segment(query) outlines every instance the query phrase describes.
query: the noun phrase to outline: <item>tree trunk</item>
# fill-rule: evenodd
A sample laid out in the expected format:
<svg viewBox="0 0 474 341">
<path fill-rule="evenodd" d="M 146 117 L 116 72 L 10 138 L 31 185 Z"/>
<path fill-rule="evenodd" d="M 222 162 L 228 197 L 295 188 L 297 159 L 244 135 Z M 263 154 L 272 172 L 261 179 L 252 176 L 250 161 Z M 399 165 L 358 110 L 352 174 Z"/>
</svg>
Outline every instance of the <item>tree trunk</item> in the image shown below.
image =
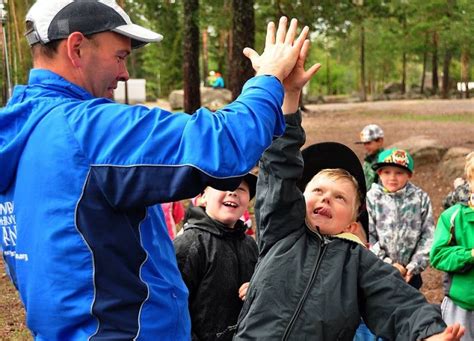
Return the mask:
<svg viewBox="0 0 474 341">
<path fill-rule="evenodd" d="M 326 73 L 327 91 L 327 95 L 331 95 L 331 73 L 330 56 L 328 52 L 326 55 Z"/>
<path fill-rule="evenodd" d="M 208 54 L 208 34 L 207 29 L 204 29 L 202 33 L 202 78 L 207 86 L 206 82 L 208 75 L 209 72 L 208 67 L 208 59 L 209 61 Z"/>
<path fill-rule="evenodd" d="M 7 65 L 8 65 L 5 54 L 5 47 L 6 41 L 4 41 L 4 28 L 3 24 L 0 24 L 0 36 L 1 54 L 2 56 L 1 61 L 2 63 L 1 67 L 2 81 L 1 79 L 2 84 L 1 99 L 0 105 L 3 107 L 6 103 L 8 98 L 8 91 L 7 70 Z"/>
<path fill-rule="evenodd" d="M 452 49 L 448 48 L 445 53 L 443 63 L 443 68 L 442 89 L 442 98 L 445 99 L 449 98 L 450 84 L 450 77 L 449 72 L 450 64 L 452 57 Z"/>
<path fill-rule="evenodd" d="M 401 90 L 401 94 L 405 94 L 406 92 L 406 87 L 407 61 L 407 53 L 405 52 L 403 52 L 402 57 L 402 75 Z"/>
<path fill-rule="evenodd" d="M 427 66 L 428 52 L 427 48 L 428 48 L 429 35 L 427 33 L 425 36 L 425 43 L 423 55 L 423 59 L 422 74 L 420 89 L 420 94 L 424 94 L 424 90 L 426 73 Z"/>
<path fill-rule="evenodd" d="M 190 114 L 194 113 L 201 105 L 200 90 L 199 61 L 199 0 L 183 0 L 184 14 L 183 43 L 183 78 L 184 82 L 183 86 L 184 92 L 184 111 Z"/>
<path fill-rule="evenodd" d="M 250 60 L 244 56 L 242 52 L 245 47 L 254 47 L 255 24 L 254 19 L 254 0 L 232 0 L 233 12 L 232 55 L 229 84 L 233 99 L 237 98 L 240 94 L 244 84 L 249 78 L 253 77 L 255 73 L 252 67 Z"/>
<path fill-rule="evenodd" d="M 365 70 L 365 31 L 364 24 L 365 23 L 361 22 L 360 31 L 360 100 L 364 103 L 367 99 L 366 89 Z"/>
<path fill-rule="evenodd" d="M 432 36 L 433 49 L 432 56 L 432 92 L 433 94 L 437 94 L 439 90 L 438 68 L 438 33 L 435 31 Z"/>
<path fill-rule="evenodd" d="M 405 44 L 403 44 L 402 63 L 402 73 L 401 90 L 401 94 L 405 94 L 406 93 L 406 89 L 407 69 L 407 54 Z M 408 34 L 407 33 L 407 25 L 406 14 L 404 14 L 404 16 L 402 20 L 402 24 L 405 41 L 406 42 Z"/>
<path fill-rule="evenodd" d="M 461 55 L 461 80 L 465 85 L 466 88 L 464 94 L 465 98 L 470 98 L 469 87 L 468 88 L 469 78 L 469 70 L 470 58 L 469 51 L 465 46 L 462 50 Z"/>
</svg>

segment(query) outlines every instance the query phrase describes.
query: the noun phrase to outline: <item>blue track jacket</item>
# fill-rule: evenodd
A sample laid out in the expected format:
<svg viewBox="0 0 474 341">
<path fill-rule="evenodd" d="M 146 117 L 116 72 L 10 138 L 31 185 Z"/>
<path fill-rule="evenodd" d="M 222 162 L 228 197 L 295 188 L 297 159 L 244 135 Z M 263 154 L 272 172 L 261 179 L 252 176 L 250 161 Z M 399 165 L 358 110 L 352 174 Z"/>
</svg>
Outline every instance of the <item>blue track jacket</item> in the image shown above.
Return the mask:
<svg viewBox="0 0 474 341">
<path fill-rule="evenodd" d="M 222 189 L 235 188 L 275 137 L 282 134 L 285 128 L 281 108 L 284 88 L 274 76 L 259 76 L 248 81 L 238 99 L 218 112 L 201 109 L 192 115 L 181 113 L 175 114 L 156 108 L 123 105 L 104 98 L 94 98 L 88 92 L 48 70 L 33 69 L 27 86 L 17 86 L 8 105 L 0 111 L 0 225 L 2 229 L 2 251 L 10 277 L 19 291 L 27 313 L 27 324 L 36 340 L 190 340 L 190 320 L 188 310 L 188 293 L 177 266 L 172 242 L 169 238 L 159 203 L 189 198 L 197 194 L 207 185 Z"/>
</svg>

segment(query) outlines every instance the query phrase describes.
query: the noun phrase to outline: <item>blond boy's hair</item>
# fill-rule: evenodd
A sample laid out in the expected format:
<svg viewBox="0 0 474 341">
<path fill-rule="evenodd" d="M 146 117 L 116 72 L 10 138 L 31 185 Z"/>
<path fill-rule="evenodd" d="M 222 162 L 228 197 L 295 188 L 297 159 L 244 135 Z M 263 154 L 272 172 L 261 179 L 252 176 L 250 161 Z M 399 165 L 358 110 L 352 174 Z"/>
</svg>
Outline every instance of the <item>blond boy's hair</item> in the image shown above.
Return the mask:
<svg viewBox="0 0 474 341">
<path fill-rule="evenodd" d="M 474 190 L 474 152 L 470 152 L 466 157 L 465 170 L 466 179 L 470 185 L 471 189 L 471 191 Z"/>
<path fill-rule="evenodd" d="M 358 183 L 356 179 L 347 171 L 343 169 L 339 168 L 333 169 L 324 169 L 318 172 L 311 180 L 308 184 L 318 179 L 322 178 L 326 178 L 335 181 L 345 180 L 351 183 L 355 189 L 356 195 L 354 202 L 353 217 L 355 222 L 357 220 L 358 212 L 361 205 L 361 195 Z"/>
</svg>

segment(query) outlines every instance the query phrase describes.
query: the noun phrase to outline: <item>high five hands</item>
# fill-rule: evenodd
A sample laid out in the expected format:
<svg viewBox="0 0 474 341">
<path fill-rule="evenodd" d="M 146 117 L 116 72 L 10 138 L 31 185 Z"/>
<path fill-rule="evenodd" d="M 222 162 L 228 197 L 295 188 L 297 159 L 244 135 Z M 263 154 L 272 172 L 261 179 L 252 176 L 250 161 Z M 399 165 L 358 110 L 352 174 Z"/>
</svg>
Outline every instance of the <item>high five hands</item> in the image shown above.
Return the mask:
<svg viewBox="0 0 474 341">
<path fill-rule="evenodd" d="M 267 29 L 264 52 L 260 55 L 254 50 L 248 47 L 243 50 L 244 55 L 250 59 L 257 75 L 274 75 L 283 83 L 293 70 L 298 61 L 303 72 L 308 81 L 317 70 L 320 64 L 313 65 L 308 71 L 304 71 L 304 63 L 309 47 L 309 40 L 306 39 L 309 31 L 307 26 L 304 27 L 296 39 L 296 35 L 298 23 L 296 19 L 292 19 L 287 31 L 288 18 L 281 17 L 275 33 L 275 25 L 272 21 L 267 25 Z"/>
</svg>

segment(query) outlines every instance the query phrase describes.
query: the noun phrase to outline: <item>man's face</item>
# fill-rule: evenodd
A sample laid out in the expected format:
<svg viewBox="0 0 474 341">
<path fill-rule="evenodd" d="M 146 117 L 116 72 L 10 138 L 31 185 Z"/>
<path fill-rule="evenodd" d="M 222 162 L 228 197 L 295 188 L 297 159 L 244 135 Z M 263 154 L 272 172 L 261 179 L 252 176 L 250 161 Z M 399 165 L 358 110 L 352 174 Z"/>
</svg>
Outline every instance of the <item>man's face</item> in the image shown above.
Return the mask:
<svg viewBox="0 0 474 341">
<path fill-rule="evenodd" d="M 401 168 L 392 166 L 387 166 L 378 170 L 377 173 L 384 188 L 391 192 L 395 192 L 403 188 L 407 183 L 412 176 L 410 172 Z"/>
<path fill-rule="evenodd" d="M 306 219 L 308 224 L 313 228 L 319 227 L 320 233 L 329 235 L 333 235 L 344 232 L 347 227 L 354 221 L 355 209 L 355 199 L 357 194 L 354 185 L 347 179 L 334 180 L 325 176 L 317 176 L 308 184 L 304 192 L 306 203 Z"/>
<path fill-rule="evenodd" d="M 131 39 L 113 32 L 103 32 L 92 36 L 84 42 L 83 57 L 82 79 L 83 87 L 93 95 L 97 97 L 113 98 L 113 91 L 117 86 L 117 82 L 129 80 L 129 76 L 126 65 L 126 59 L 131 51 Z"/>
<path fill-rule="evenodd" d="M 371 155 L 375 153 L 381 148 L 383 147 L 383 138 L 378 138 L 380 139 L 373 140 L 369 142 L 364 142 L 363 145 L 365 150 L 368 155 Z"/>
<path fill-rule="evenodd" d="M 243 214 L 248 207 L 250 199 L 249 188 L 246 182 L 242 181 L 238 188 L 234 191 L 221 191 L 211 187 L 207 187 L 202 197 L 203 202 L 205 203 L 206 213 L 212 218 L 222 223 L 231 228 L 233 228 L 235 224 Z"/>
</svg>

